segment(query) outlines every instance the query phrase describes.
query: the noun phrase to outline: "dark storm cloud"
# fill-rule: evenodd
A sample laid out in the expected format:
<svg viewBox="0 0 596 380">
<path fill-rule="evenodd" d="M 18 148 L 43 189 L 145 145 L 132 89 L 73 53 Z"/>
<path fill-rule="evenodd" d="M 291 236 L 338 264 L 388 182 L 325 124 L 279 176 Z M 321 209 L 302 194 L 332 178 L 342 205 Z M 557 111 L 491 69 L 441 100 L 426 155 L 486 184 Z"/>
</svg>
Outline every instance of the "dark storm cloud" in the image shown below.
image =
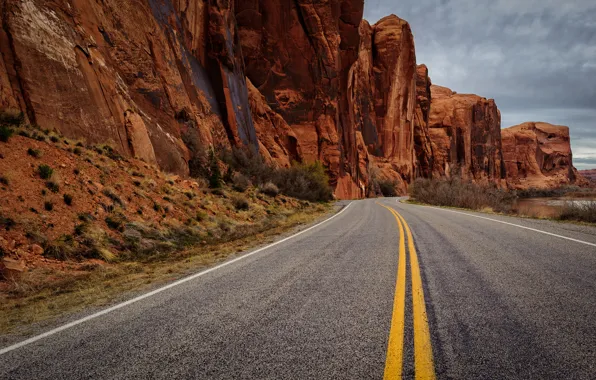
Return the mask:
<svg viewBox="0 0 596 380">
<path fill-rule="evenodd" d="M 503 126 L 507 127 L 525 121 L 542 121 L 570 126 L 575 162 L 584 166 L 594 164 L 581 159 L 596 156 L 596 1 L 592 0 L 503 0 L 485 1 L 463 0 L 365 0 L 365 17 L 372 23 L 389 14 L 393 13 L 409 21 L 415 36 L 418 62 L 428 64 L 432 81 L 461 93 L 474 93 L 495 99 L 503 115 Z"/>
</svg>

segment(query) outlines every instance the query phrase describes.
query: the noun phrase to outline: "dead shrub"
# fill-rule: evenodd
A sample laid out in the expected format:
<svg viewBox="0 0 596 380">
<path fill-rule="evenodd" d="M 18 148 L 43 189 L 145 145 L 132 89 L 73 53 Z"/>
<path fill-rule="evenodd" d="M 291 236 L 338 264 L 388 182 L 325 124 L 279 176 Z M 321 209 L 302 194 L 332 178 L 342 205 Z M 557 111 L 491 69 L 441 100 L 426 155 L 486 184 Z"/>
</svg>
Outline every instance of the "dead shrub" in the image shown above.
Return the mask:
<svg viewBox="0 0 596 380">
<path fill-rule="evenodd" d="M 596 201 L 588 201 L 584 202 L 572 201 L 567 201 L 564 205 L 558 219 L 563 220 L 569 220 L 592 223 L 596 223 Z"/>
<path fill-rule="evenodd" d="M 457 177 L 449 179 L 417 179 L 410 185 L 409 192 L 411 197 L 418 202 L 440 206 L 447 206 L 480 210 L 484 208 L 490 208 L 498 212 L 509 212 L 516 198 L 515 194 L 498 188 L 494 185 L 490 185 L 482 186 L 468 181 L 464 181 Z"/>
</svg>

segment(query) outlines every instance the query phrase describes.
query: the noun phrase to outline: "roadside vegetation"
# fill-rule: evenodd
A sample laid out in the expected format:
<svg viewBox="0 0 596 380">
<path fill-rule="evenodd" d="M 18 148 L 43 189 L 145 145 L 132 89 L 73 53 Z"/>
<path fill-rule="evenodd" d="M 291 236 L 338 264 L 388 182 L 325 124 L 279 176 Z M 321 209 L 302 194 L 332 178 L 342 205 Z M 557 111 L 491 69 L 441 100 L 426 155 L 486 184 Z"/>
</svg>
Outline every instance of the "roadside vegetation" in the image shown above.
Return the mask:
<svg viewBox="0 0 596 380">
<path fill-rule="evenodd" d="M 515 209 L 516 201 L 520 198 L 555 197 L 567 197 L 571 200 L 565 202 L 560 212 L 551 218 L 555 220 L 596 223 L 596 201 L 575 201 L 571 199 L 596 198 L 596 193 L 593 189 L 570 186 L 553 189 L 531 189 L 520 191 L 508 191 L 500 189 L 493 185 L 480 185 L 457 178 L 447 179 L 417 179 L 410 186 L 409 191 L 412 201 L 431 205 L 462 208 L 474 210 L 505 213 L 518 215 Z"/>
<path fill-rule="evenodd" d="M 579 202 L 567 201 L 563 207 L 561 213 L 558 218 L 560 220 L 566 220 L 583 222 L 592 223 L 596 223 L 596 201 Z"/>
<path fill-rule="evenodd" d="M 7 332 L 16 326 L 44 320 L 62 313 L 112 301 L 122 292 L 177 278 L 201 267 L 222 260 L 229 255 L 271 240 L 275 235 L 323 216 L 330 210 L 331 189 L 323 166 L 319 163 L 309 165 L 297 163 L 289 168 L 272 168 L 258 156 L 243 150 L 204 150 L 204 156 L 194 163 L 192 179 L 167 174 L 141 160 L 124 158 L 109 144 L 92 145 L 82 141 L 68 139 L 55 132 L 24 124 L 22 115 L 0 115 L 1 130 L 0 155 L 0 315 L 0 332 Z"/>
<path fill-rule="evenodd" d="M 379 169 L 375 166 L 369 166 L 368 169 L 369 177 L 367 193 L 367 197 L 376 197 L 380 196 L 387 197 L 394 197 L 399 195 L 396 189 L 399 184 L 397 181 L 393 180 L 383 177 L 379 174 Z"/>
<path fill-rule="evenodd" d="M 465 208 L 476 210 L 490 210 L 498 212 L 510 212 L 517 197 L 515 194 L 498 188 L 494 185 L 479 185 L 469 181 L 464 181 L 458 177 L 454 177 L 449 179 L 417 179 L 410 185 L 409 192 L 412 199 L 418 202 L 432 205 Z"/>
<path fill-rule="evenodd" d="M 559 197 L 582 198 L 589 198 L 593 197 L 596 198 L 596 188 L 574 186 L 572 185 L 568 185 L 555 188 L 546 189 L 542 188 L 532 188 L 516 191 L 516 195 L 520 198 L 536 198 L 551 197 L 555 198 Z"/>
</svg>

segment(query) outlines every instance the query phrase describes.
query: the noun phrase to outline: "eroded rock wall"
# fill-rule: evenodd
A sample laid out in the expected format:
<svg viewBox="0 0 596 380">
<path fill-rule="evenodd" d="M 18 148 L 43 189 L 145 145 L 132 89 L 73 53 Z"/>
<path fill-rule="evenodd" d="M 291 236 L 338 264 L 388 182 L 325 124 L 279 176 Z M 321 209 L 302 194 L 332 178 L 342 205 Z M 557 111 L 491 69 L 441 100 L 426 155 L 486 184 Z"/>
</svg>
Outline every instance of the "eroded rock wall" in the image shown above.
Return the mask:
<svg viewBox="0 0 596 380">
<path fill-rule="evenodd" d="M 573 166 L 569 131 L 568 127 L 539 122 L 529 122 L 502 130 L 503 153 L 507 174 L 507 181 L 509 186 L 516 189 L 539 188 L 548 188 L 575 183 L 584 184 L 585 180 Z"/>
<path fill-rule="evenodd" d="M 3 22 L 0 36 L 3 65 L 0 69 L 1 103 L 3 107 L 16 105 L 27 114 L 29 120 L 46 128 L 55 129 L 70 137 L 86 139 L 89 143 L 110 142 L 124 154 L 141 158 L 166 170 L 184 174 L 188 172 L 188 160 L 201 145 L 239 143 L 258 145 L 248 102 L 248 92 L 243 71 L 243 64 L 236 38 L 233 2 L 188 0 L 184 1 L 156 0 L 126 2 L 114 0 L 98 2 L 87 0 L 4 0 L 1 7 Z"/>
<path fill-rule="evenodd" d="M 295 0 L 236 0 L 236 16 L 247 77 L 263 96 L 270 108 L 284 119 L 291 128 L 301 148 L 297 158 L 302 161 L 320 160 L 328 169 L 332 185 L 338 197 L 363 197 L 366 178 L 359 170 L 361 159 L 357 137 L 350 122 L 346 95 L 348 73 L 358 54 L 359 36 L 358 27 L 362 18 L 364 2 L 360 0 L 333 0 L 322 2 Z"/>
<path fill-rule="evenodd" d="M 500 114 L 493 100 L 473 95 L 461 95 L 431 84 L 426 65 L 416 66 L 414 38 L 408 23 L 393 14 L 372 25 L 362 19 L 364 0 L 330 0 L 318 2 L 303 0 L 47 0 L 0 0 L 0 110 L 13 109 L 23 110 L 29 122 L 93 144 L 109 142 L 124 155 L 136 157 L 174 173 L 188 174 L 190 160 L 209 146 L 245 146 L 257 149 L 270 164 L 288 167 L 293 161 L 312 162 L 319 159 L 328 169 L 331 183 L 338 198 L 361 198 L 369 192 L 371 175 L 393 180 L 402 194 L 414 178 L 460 174 L 466 179 L 500 184 L 506 173 L 501 149 Z M 510 164 L 514 183 L 528 177 Z M 534 165 L 522 160 L 523 173 L 538 173 Z M 531 149 L 534 140 L 520 137 Z M 572 180 L 573 170 L 566 177 Z"/>
<path fill-rule="evenodd" d="M 354 128 L 357 133 L 357 137 L 362 139 L 369 156 L 369 167 L 373 166 L 380 176 L 396 182 L 401 193 L 406 193 L 407 184 L 415 177 L 414 131 L 416 102 L 416 60 L 413 36 L 409 24 L 395 15 L 391 15 L 382 19 L 371 27 L 365 20 L 360 26 L 360 46 L 358 59 L 351 69 L 348 84 L 348 97 Z"/>
<path fill-rule="evenodd" d="M 501 140 L 500 113 L 493 99 L 487 99 L 473 94 L 458 94 L 447 88 L 433 85 L 431 89 L 432 96 L 429 120 L 429 132 L 433 147 L 434 163 L 434 171 L 448 175 L 461 175 L 462 178 L 472 180 L 479 183 L 495 183 L 500 186 L 505 175 Z"/>
<path fill-rule="evenodd" d="M 416 108 L 414 120 L 414 147 L 416 156 L 415 165 L 416 177 L 430 178 L 433 176 L 434 156 L 428 127 L 432 95 L 431 94 L 431 80 L 428 73 L 428 69 L 426 65 L 418 65 L 416 71 Z M 436 175 L 442 175 L 443 171 L 439 171 Z"/>
</svg>

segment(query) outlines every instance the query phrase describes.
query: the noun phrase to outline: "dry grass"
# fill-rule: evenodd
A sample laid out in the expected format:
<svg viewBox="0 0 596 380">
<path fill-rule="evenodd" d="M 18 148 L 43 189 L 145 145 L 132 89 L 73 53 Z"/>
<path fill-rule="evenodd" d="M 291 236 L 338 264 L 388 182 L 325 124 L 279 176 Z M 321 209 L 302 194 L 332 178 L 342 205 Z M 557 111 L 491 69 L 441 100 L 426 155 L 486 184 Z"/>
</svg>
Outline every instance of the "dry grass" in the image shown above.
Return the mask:
<svg viewBox="0 0 596 380">
<path fill-rule="evenodd" d="M 103 306 L 121 299 L 129 291 L 141 291 L 182 277 L 207 266 L 213 265 L 224 260 L 234 254 L 273 240 L 275 236 L 299 225 L 312 222 L 329 212 L 330 206 L 320 204 L 310 206 L 282 218 L 274 218 L 274 222 L 262 231 L 246 231 L 245 235 L 229 241 L 221 241 L 215 244 L 195 245 L 179 252 L 143 260 L 122 262 L 113 264 L 97 261 L 88 262 L 81 270 L 74 271 L 67 268 L 63 271 L 59 271 L 42 268 L 26 272 L 20 281 L 12 283 L 9 291 L 0 295 L 0 314 L 4 315 L 0 320 L 0 333 L 7 333 L 34 323 L 48 320 L 64 314 L 79 311 L 90 306 Z"/>
<path fill-rule="evenodd" d="M 515 194 L 506 191 L 493 186 L 483 186 L 470 182 L 463 181 L 458 178 L 450 179 L 416 179 L 409 188 L 410 196 L 417 202 L 440 206 L 445 206 L 472 209 L 477 210 L 490 209 L 497 212 L 509 212 L 511 209 L 516 198 Z"/>
<path fill-rule="evenodd" d="M 596 223 L 596 201 L 580 202 L 574 202 L 570 201 L 565 203 L 561 212 L 557 219 L 559 220 L 572 221 L 591 223 Z"/>
</svg>

